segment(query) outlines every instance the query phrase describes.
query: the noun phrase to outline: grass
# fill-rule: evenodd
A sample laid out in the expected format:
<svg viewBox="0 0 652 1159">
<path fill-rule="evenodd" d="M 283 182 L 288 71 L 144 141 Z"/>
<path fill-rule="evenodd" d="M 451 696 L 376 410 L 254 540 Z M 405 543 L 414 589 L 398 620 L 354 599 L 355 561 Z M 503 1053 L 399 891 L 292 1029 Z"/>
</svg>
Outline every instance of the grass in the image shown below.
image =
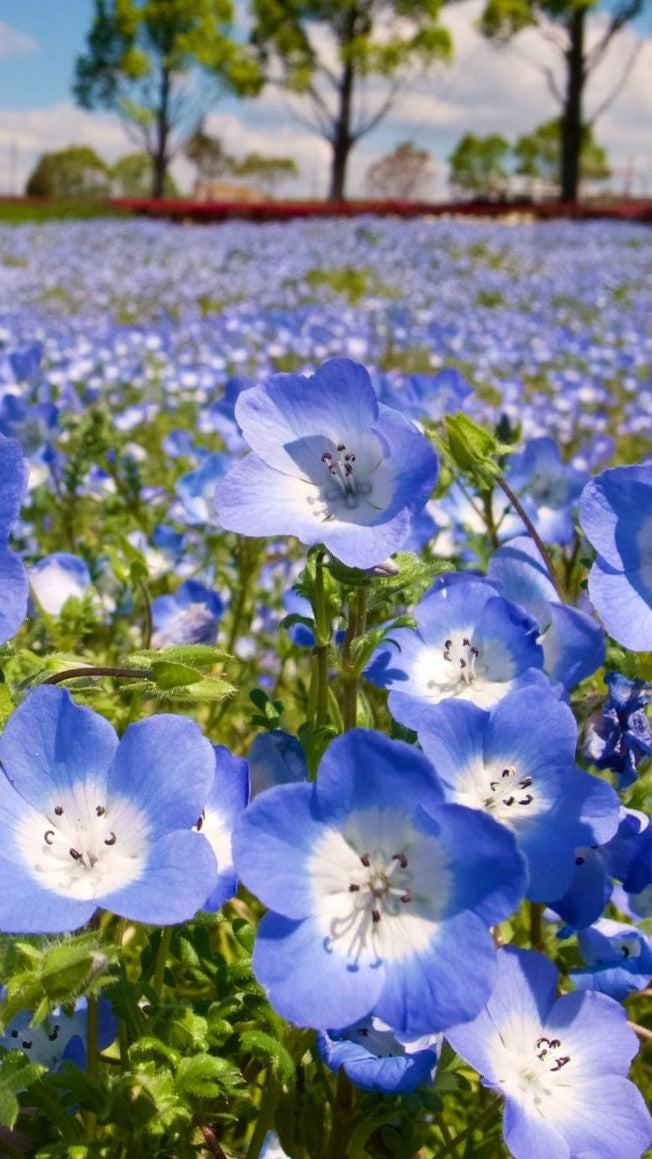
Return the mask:
<svg viewBox="0 0 652 1159">
<path fill-rule="evenodd" d="M 105 201 L 95 201 L 84 199 L 68 199 L 34 200 L 15 198 L 0 199 L 0 224 L 20 224 L 44 222 L 52 220 L 85 220 L 100 217 L 120 217 L 124 218 L 133 216 L 128 210 L 116 207 Z"/>
</svg>

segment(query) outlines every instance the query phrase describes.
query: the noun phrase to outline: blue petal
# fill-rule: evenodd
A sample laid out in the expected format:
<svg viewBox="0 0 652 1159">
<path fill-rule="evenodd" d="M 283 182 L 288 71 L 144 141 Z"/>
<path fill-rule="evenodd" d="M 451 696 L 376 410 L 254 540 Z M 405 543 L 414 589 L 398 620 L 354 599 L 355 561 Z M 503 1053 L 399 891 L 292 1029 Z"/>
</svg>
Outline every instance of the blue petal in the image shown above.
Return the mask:
<svg viewBox="0 0 652 1159">
<path fill-rule="evenodd" d="M 102 907 L 130 920 L 159 925 L 171 925 L 190 920 L 201 909 L 216 880 L 216 860 L 208 842 L 199 832 L 179 831 L 165 834 L 153 841 L 140 877 L 127 886 L 100 899 Z"/>
</svg>

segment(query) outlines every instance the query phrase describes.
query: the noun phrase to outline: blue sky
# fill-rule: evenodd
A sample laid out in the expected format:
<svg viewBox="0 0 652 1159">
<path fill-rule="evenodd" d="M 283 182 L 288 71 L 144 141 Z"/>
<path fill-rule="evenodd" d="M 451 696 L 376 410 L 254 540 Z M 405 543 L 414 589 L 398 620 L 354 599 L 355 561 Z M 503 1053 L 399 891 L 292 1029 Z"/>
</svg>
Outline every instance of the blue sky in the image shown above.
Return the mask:
<svg viewBox="0 0 652 1159">
<path fill-rule="evenodd" d="M 559 67 L 550 46 L 538 33 L 524 33 L 510 48 L 499 51 L 483 42 L 473 28 L 482 0 L 464 0 L 443 10 L 443 20 L 454 34 L 455 58 L 451 67 L 438 66 L 431 75 L 410 85 L 379 129 L 362 140 L 353 157 L 349 187 L 351 194 L 363 192 L 366 166 L 407 138 L 432 153 L 438 170 L 431 194 L 446 196 L 447 158 L 463 132 L 500 132 L 512 139 L 557 114 L 543 75 L 544 66 Z M 83 51 L 94 8 L 92 0 L 0 0 L 0 192 L 17 192 L 41 152 L 75 143 L 90 144 L 109 161 L 133 148 L 116 116 L 103 112 L 88 113 L 75 107 L 71 87 L 75 58 Z M 629 180 L 635 190 L 652 196 L 652 85 L 652 38 L 635 51 L 641 35 L 629 28 L 617 41 L 588 88 L 587 103 L 589 114 L 615 86 L 624 69 L 628 74 L 627 82 L 610 108 L 597 120 L 596 136 L 608 149 L 617 188 Z M 326 191 L 329 152 L 325 144 L 292 117 L 288 101 L 270 90 L 258 101 L 221 100 L 210 113 L 209 127 L 233 153 L 255 150 L 269 154 L 294 154 L 300 166 L 301 180 L 287 193 L 321 195 Z M 176 162 L 176 178 L 188 187 L 192 174 L 186 165 Z M 652 13 L 648 14 L 641 33 L 649 35 Z M 368 92 L 371 102 L 381 94 L 372 83 Z"/>
</svg>

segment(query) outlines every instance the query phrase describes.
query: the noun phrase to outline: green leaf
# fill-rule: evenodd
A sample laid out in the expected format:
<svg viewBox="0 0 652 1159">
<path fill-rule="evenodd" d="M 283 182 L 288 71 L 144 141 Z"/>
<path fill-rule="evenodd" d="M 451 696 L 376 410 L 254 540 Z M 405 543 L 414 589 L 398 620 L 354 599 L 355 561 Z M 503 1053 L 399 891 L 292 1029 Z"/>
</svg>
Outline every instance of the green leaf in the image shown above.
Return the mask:
<svg viewBox="0 0 652 1159">
<path fill-rule="evenodd" d="M 152 662 L 150 669 L 150 675 L 157 687 L 166 690 L 197 684 L 203 680 L 202 674 L 196 669 L 188 665 L 164 660 L 157 660 Z"/>
<path fill-rule="evenodd" d="M 44 1072 L 46 1068 L 29 1061 L 21 1050 L 7 1053 L 2 1059 L 2 1064 L 0 1068 L 0 1122 L 5 1126 L 10 1128 L 14 1126 L 20 1109 L 17 1094 L 27 1089 Z"/>
<path fill-rule="evenodd" d="M 212 1099 L 242 1084 L 243 1080 L 239 1068 L 225 1059 L 214 1057 L 205 1053 L 201 1053 L 181 1060 L 176 1073 L 176 1086 L 179 1093 L 187 1097 Z"/>
<path fill-rule="evenodd" d="M 242 1049 L 247 1052 L 264 1060 L 267 1065 L 271 1066 L 278 1075 L 282 1082 L 289 1083 L 294 1082 L 296 1071 L 295 1064 L 291 1055 L 284 1045 L 272 1036 L 264 1032 L 256 1030 L 247 1030 L 242 1033 L 241 1038 Z"/>
<path fill-rule="evenodd" d="M 227 652 L 213 646 L 201 644 L 192 645 L 178 645 L 156 650 L 140 650 L 130 653 L 128 657 L 128 662 L 147 667 L 154 661 L 167 661 L 191 666 L 201 670 L 224 664 L 233 659 Z"/>
</svg>

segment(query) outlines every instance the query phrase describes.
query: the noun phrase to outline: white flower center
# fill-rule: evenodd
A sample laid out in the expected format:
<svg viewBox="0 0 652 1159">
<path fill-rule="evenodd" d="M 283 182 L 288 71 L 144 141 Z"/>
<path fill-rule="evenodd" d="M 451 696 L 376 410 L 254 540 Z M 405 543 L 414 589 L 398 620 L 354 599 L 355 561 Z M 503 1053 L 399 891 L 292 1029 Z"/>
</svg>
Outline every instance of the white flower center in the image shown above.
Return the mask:
<svg viewBox="0 0 652 1159">
<path fill-rule="evenodd" d="M 504 1091 L 521 1101 L 524 1099 L 543 1116 L 563 1114 L 566 1103 L 573 1096 L 571 1055 L 560 1039 L 552 1034 L 546 1035 L 538 1031 L 538 1037 L 523 1042 L 522 1048 L 508 1051 L 502 1041 L 503 1064 L 501 1077 L 497 1081 Z"/>
<path fill-rule="evenodd" d="M 23 818 L 18 827 L 17 840 L 26 861 L 40 885 L 53 892 L 80 900 L 99 898 L 125 886 L 140 876 L 146 859 L 149 828 L 146 818 L 130 800 L 123 798 L 106 799 L 106 786 L 83 781 L 58 794 L 50 803 L 45 813 L 34 810 Z"/>
<path fill-rule="evenodd" d="M 532 806 L 534 801 L 534 795 L 532 790 L 533 782 L 532 777 L 519 775 L 513 766 L 507 766 L 501 770 L 499 775 L 489 782 L 489 793 L 484 796 L 483 805 L 498 820 L 509 824 L 522 810 Z"/>
<path fill-rule="evenodd" d="M 330 829 L 315 848 L 309 864 L 319 923 L 325 938 L 334 950 L 351 959 L 356 964 L 395 960 L 423 949 L 430 943 L 448 899 L 451 876 L 447 868 L 445 855 L 436 839 L 415 829 L 407 815 L 396 810 L 371 809 L 352 814 L 343 833 Z"/>
</svg>

